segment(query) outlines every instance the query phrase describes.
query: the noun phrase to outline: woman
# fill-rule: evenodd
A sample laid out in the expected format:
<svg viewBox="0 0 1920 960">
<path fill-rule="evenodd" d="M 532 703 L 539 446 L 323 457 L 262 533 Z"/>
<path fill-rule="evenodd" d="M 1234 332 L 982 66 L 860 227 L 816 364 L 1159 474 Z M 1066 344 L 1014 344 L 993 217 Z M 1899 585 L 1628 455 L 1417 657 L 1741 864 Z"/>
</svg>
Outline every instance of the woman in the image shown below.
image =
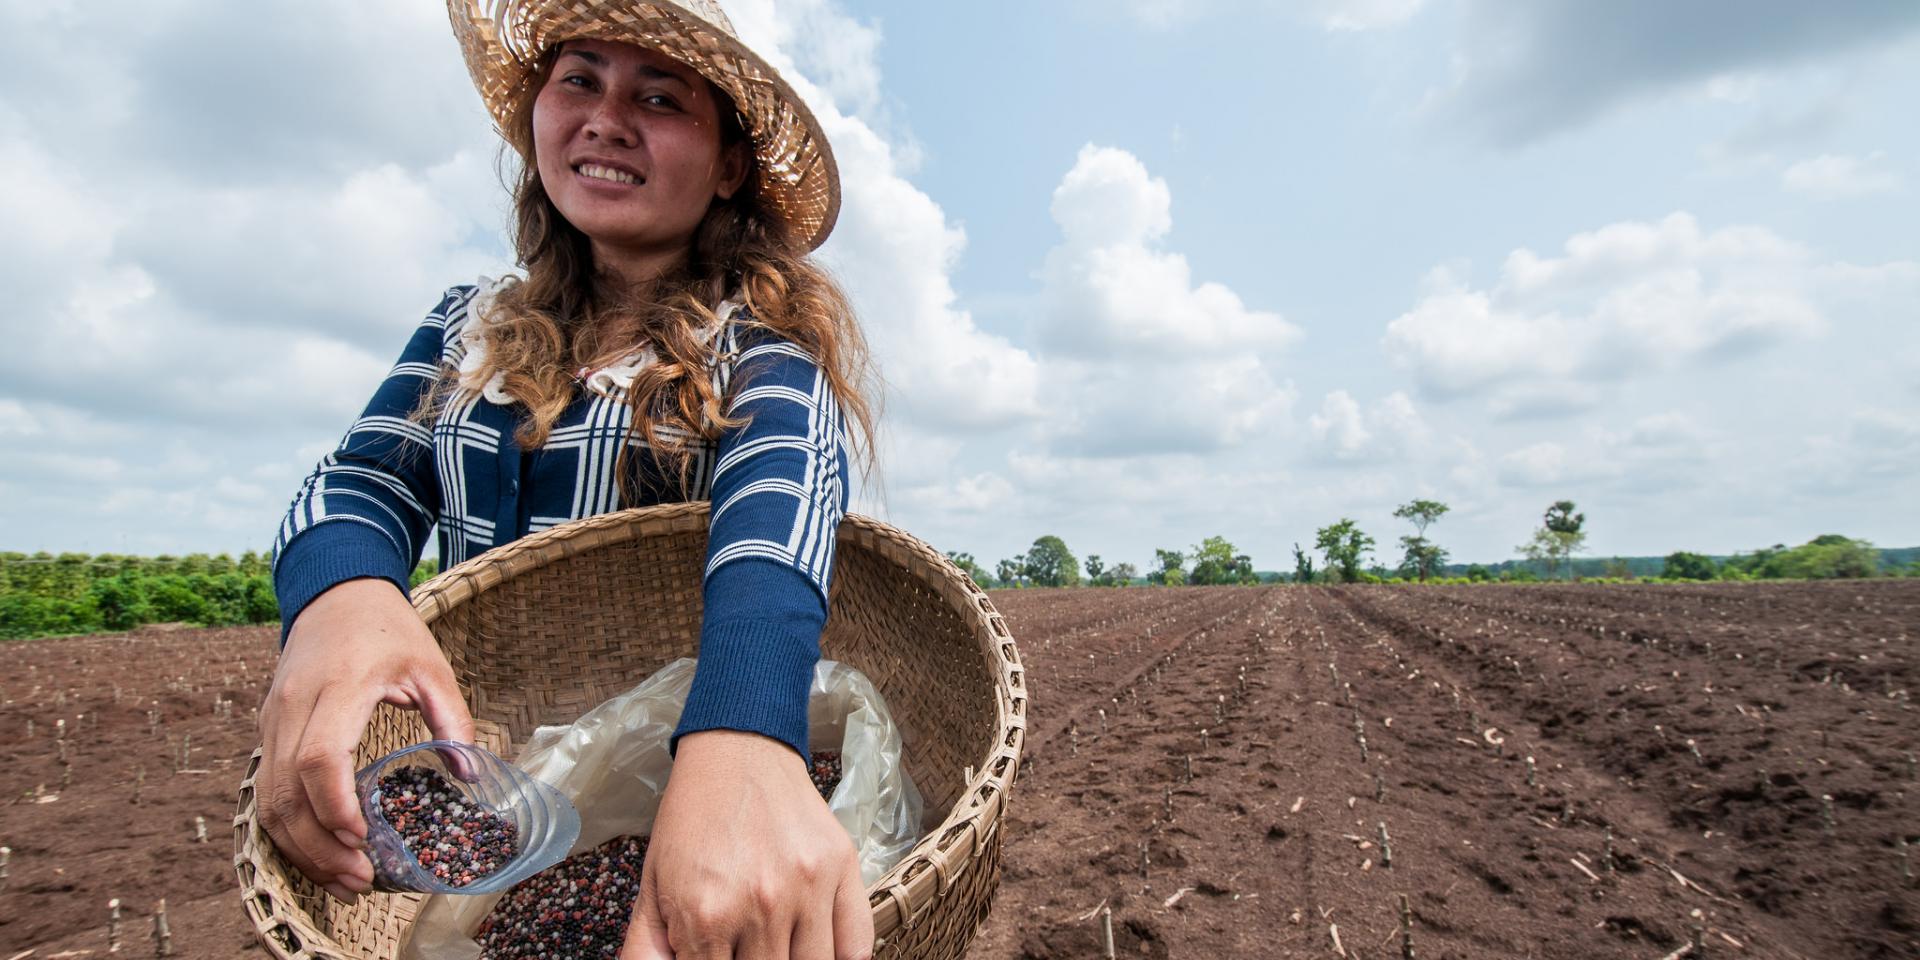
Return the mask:
<svg viewBox="0 0 1920 960">
<path fill-rule="evenodd" d="M 835 527 L 846 506 L 844 414 L 856 425 L 863 465 L 872 463 L 866 348 L 843 293 L 806 257 L 831 231 L 840 192 L 829 145 L 806 107 L 770 67 L 737 41 L 723 13 L 707 0 L 489 3 L 448 0 L 474 81 L 523 167 L 515 193 L 518 256 L 527 278 L 451 288 L 420 328 L 360 420 L 296 495 L 275 546 L 275 579 L 284 617 L 282 658 L 262 713 L 261 821 L 286 858 L 345 902 L 368 890 L 371 873 L 352 784 L 351 751 L 379 701 L 419 709 L 435 737 L 472 741 L 474 726 L 444 658 L 404 594 L 427 531 L 436 521 L 449 564 L 564 520 L 663 500 L 712 499 L 699 670 L 673 745 L 676 763 L 658 814 L 623 957 L 864 957 L 872 951 L 872 925 L 854 847 L 807 778 L 806 695 L 825 617 Z"/>
</svg>

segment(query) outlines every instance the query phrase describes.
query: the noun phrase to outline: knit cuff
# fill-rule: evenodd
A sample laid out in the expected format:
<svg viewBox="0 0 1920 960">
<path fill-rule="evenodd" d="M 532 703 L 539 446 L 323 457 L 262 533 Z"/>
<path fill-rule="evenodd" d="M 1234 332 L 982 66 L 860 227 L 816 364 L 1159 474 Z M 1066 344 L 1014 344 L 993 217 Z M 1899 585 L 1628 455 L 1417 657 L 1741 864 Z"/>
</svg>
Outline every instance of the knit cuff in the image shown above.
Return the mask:
<svg viewBox="0 0 1920 960">
<path fill-rule="evenodd" d="M 284 647 L 295 619 L 312 600 L 335 585 L 353 579 L 372 577 L 389 580 L 407 596 L 410 570 L 385 532 L 357 521 L 341 520 L 317 523 L 295 537 L 276 556 L 273 569 L 275 591 L 283 623 L 280 642 Z"/>
<path fill-rule="evenodd" d="M 696 675 L 682 716 L 669 745 L 670 754 L 676 753 L 679 739 L 687 734 L 712 729 L 730 729 L 761 734 L 787 744 L 803 758 L 808 758 L 808 699 L 818 654 L 818 641 L 824 621 L 797 617 L 779 620 L 737 620 L 703 623 Z"/>
</svg>

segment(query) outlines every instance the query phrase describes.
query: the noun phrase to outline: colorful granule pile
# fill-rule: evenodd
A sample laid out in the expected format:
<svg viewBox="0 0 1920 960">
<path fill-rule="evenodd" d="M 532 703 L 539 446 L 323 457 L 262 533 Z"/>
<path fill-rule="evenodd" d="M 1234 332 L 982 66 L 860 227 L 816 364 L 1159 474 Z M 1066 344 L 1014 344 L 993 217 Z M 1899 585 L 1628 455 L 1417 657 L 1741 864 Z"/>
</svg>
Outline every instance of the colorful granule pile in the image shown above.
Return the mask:
<svg viewBox="0 0 1920 960">
<path fill-rule="evenodd" d="M 482 948 L 481 960 L 610 960 L 618 955 L 638 892 L 648 839 L 627 836 L 615 838 L 593 849 L 576 854 L 510 888 L 480 925 L 476 938 Z"/>
<path fill-rule="evenodd" d="M 613 960 L 620 952 L 637 895 L 649 838 L 618 837 L 591 850 L 576 854 L 512 887 L 480 925 L 476 938 L 482 948 L 481 960 Z M 823 797 L 829 797 L 842 776 L 841 760 L 838 752 L 814 751 L 808 773 Z"/>
<path fill-rule="evenodd" d="M 824 799 L 830 799 L 842 776 L 842 765 L 840 753 L 831 751 L 812 751 L 809 771 L 810 777 Z"/>
<path fill-rule="evenodd" d="M 437 771 L 423 766 L 404 767 L 382 776 L 379 781 L 381 812 L 413 857 L 439 881 L 454 887 L 466 886 L 500 869 L 521 851 L 516 824 L 462 793 Z"/>
</svg>

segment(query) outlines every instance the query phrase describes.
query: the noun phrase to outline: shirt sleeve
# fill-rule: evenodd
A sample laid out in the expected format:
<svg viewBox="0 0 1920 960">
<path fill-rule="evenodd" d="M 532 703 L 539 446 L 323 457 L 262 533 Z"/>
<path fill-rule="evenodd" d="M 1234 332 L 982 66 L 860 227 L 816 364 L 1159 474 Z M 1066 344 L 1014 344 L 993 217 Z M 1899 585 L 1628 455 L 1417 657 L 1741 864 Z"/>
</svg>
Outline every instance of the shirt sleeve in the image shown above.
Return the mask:
<svg viewBox="0 0 1920 960">
<path fill-rule="evenodd" d="M 376 577 L 393 582 L 404 594 L 437 516 L 440 499 L 430 428 L 410 419 L 411 412 L 440 375 L 450 324 L 460 320 L 475 287 L 452 287 L 415 331 L 398 360 L 336 449 L 324 457 L 301 485 L 281 523 L 273 548 L 273 577 L 283 623 L 281 641 L 284 645 L 294 620 L 309 602 L 333 586 L 350 579 Z"/>
<path fill-rule="evenodd" d="M 722 436 L 716 451 L 698 668 L 685 710 L 669 748 L 676 751 L 680 736 L 702 730 L 724 728 L 759 733 L 783 742 L 808 757 L 807 701 L 828 610 L 828 594 L 838 526 L 846 511 L 848 461 L 841 415 L 827 374 L 808 352 L 763 328 L 748 326 L 729 345 L 739 350 L 729 385 L 728 417 L 749 416 L 751 422 Z"/>
</svg>

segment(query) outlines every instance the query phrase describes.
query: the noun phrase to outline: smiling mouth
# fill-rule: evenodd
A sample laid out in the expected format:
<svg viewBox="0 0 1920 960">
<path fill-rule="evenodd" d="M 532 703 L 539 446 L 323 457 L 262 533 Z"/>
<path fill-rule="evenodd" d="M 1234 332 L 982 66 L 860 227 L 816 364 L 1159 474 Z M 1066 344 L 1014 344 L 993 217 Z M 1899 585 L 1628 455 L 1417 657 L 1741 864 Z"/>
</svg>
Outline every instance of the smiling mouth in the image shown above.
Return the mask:
<svg viewBox="0 0 1920 960">
<path fill-rule="evenodd" d="M 593 179 L 628 185 L 641 185 L 645 183 L 645 179 L 617 169 L 590 163 L 586 163 L 574 167 L 575 171 L 583 176 Z"/>
</svg>

